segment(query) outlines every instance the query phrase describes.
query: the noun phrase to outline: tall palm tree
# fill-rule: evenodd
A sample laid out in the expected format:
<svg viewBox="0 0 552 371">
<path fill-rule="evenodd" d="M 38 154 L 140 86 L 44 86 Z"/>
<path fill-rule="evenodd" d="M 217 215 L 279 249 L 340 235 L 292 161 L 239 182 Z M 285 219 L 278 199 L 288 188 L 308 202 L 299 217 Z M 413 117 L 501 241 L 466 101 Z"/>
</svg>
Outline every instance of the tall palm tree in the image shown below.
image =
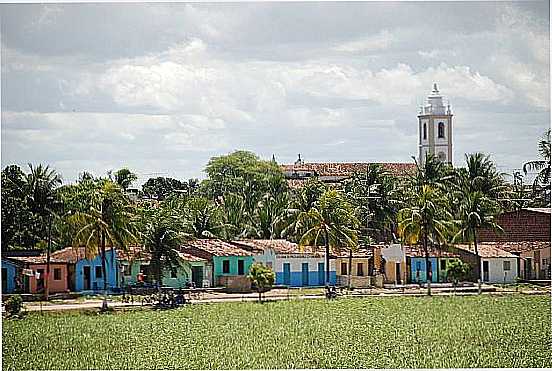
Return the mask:
<svg viewBox="0 0 552 371">
<path fill-rule="evenodd" d="M 488 198 L 480 191 L 471 191 L 467 188 L 460 196 L 457 221 L 454 221 L 458 228 L 458 232 L 453 236 L 453 242 L 473 242 L 474 246 L 474 250 L 476 257 L 476 275 L 478 279 L 482 279 L 481 274 L 481 264 L 478 249 L 478 228 L 491 228 L 502 232 L 502 228 L 494 222 L 494 216 L 499 208 L 498 203 Z"/>
<path fill-rule="evenodd" d="M 533 191 L 536 195 L 541 190 L 545 192 L 545 203 L 548 207 L 550 204 L 550 199 L 549 195 L 550 190 L 551 170 L 551 145 L 550 136 L 551 132 L 549 128 L 544 136 L 540 141 L 538 145 L 538 151 L 542 158 L 543 159 L 528 162 L 523 165 L 523 170 L 526 175 L 530 171 L 539 171 L 533 182 Z"/>
<path fill-rule="evenodd" d="M 181 226 L 179 223 L 178 217 L 174 209 L 165 207 L 155 208 L 150 207 L 142 210 L 140 225 L 140 238 L 146 251 L 151 254 L 150 266 L 154 273 L 155 279 L 159 288 L 162 286 L 163 274 L 164 269 L 168 268 L 171 272 L 176 273 L 176 269 L 180 264 L 177 250 L 186 237 L 181 231 Z"/>
<path fill-rule="evenodd" d="M 106 245 L 113 249 L 117 247 L 127 251 L 128 245 L 136 240 L 136 234 L 134 230 L 134 218 L 127 200 L 118 184 L 106 179 L 99 179 L 93 188 L 89 188 L 86 196 L 88 209 L 84 211 L 77 211 L 71 217 L 71 222 L 79 227 L 74 239 L 74 245 L 84 245 L 88 256 L 92 256 L 99 252 L 102 260 L 102 269 L 104 281 L 104 300 L 102 304 L 102 309 L 107 310 L 107 288 L 108 280 L 106 266 Z"/>
<path fill-rule="evenodd" d="M 57 210 L 55 210 L 59 204 L 56 200 L 56 190 L 61 184 L 61 176 L 55 170 L 41 164 L 36 167 L 29 163 L 30 172 L 26 175 L 25 184 L 26 194 L 30 208 L 41 221 L 43 225 L 41 236 L 46 236 L 47 240 L 46 274 L 44 279 L 45 285 L 45 299 L 48 300 L 49 294 L 51 241 L 52 218 L 56 215 Z"/>
<path fill-rule="evenodd" d="M 403 242 L 411 245 L 421 242 L 424 250 L 426 265 L 426 281 L 428 288 L 428 294 L 430 294 L 430 281 L 431 272 L 429 264 L 429 255 L 428 246 L 430 242 L 439 244 L 446 241 L 451 227 L 450 221 L 451 217 L 445 206 L 445 200 L 439 189 L 427 185 L 423 185 L 420 192 L 412 192 L 407 203 L 408 206 L 400 210 L 398 217 L 399 223 L 398 228 L 398 232 Z"/>
<path fill-rule="evenodd" d="M 325 246 L 325 265 L 326 271 L 325 280 L 325 284 L 329 286 L 330 280 L 330 265 L 329 261 L 330 253 L 330 248 L 334 249 L 349 248 L 354 249 L 358 244 L 358 239 L 357 230 L 359 224 L 352 207 L 345 199 L 342 195 L 335 190 L 329 190 L 324 193 L 316 203 L 307 211 L 300 213 L 296 227 L 300 230 L 306 229 L 299 242 L 300 246 L 312 246 L 316 247 L 322 244 Z"/>
</svg>

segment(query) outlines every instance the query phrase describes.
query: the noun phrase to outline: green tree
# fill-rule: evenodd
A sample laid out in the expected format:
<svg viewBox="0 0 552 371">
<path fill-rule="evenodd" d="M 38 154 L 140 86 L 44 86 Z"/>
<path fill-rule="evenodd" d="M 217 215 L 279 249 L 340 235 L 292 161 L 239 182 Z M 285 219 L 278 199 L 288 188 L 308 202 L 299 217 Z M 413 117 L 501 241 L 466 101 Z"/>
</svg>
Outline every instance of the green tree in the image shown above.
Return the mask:
<svg viewBox="0 0 552 371">
<path fill-rule="evenodd" d="M 330 269 L 329 264 L 330 249 L 338 250 L 342 248 L 351 249 L 355 249 L 358 244 L 358 240 L 357 229 L 359 224 L 354 212 L 353 208 L 342 195 L 335 190 L 330 190 L 325 192 L 315 204 L 307 211 L 300 213 L 296 226 L 299 230 L 307 230 L 302 236 L 299 243 L 302 246 L 325 246 L 325 267 L 326 271 L 325 284 L 328 285 L 330 281 Z"/>
<path fill-rule="evenodd" d="M 155 276 L 158 287 L 162 287 L 163 272 L 166 268 L 175 274 L 180 264 L 177 250 L 181 245 L 187 236 L 181 230 L 182 226 L 177 213 L 173 208 L 164 206 L 164 207 L 146 207 L 141 210 L 139 226 L 140 231 L 139 233 L 142 244 L 147 252 L 151 255 L 150 266 Z"/>
<path fill-rule="evenodd" d="M 76 198 L 85 198 L 86 210 L 76 212 L 70 216 L 70 220 L 77 228 L 77 232 L 74 238 L 74 245 L 84 245 L 88 256 L 92 256 L 99 252 L 102 262 L 102 269 L 104 280 L 104 300 L 102 304 L 102 309 L 107 310 L 107 288 L 108 280 L 106 268 L 106 246 L 126 250 L 129 244 L 136 241 L 134 215 L 130 206 L 119 185 L 107 179 L 100 179 L 94 183 L 93 187 L 87 187 L 83 189 L 77 187 L 72 190 L 77 192 Z M 82 190 L 83 194 L 79 194 Z"/>
<path fill-rule="evenodd" d="M 2 202 L 1 215 L 2 229 L 1 233 L 2 251 L 6 251 L 14 247 L 21 248 L 27 248 L 34 247 L 42 237 L 41 232 L 42 227 L 41 220 L 37 218 L 29 206 L 25 184 L 26 184 L 26 176 L 19 166 L 15 165 L 11 165 L 6 167 L 2 170 L 1 179 L 1 204 Z"/>
<path fill-rule="evenodd" d="M 204 197 L 194 196 L 184 202 L 184 204 L 181 210 L 184 217 L 184 221 L 187 232 L 197 238 L 213 238 L 219 236 L 221 233 L 223 228 L 222 221 L 222 211 L 214 202 Z"/>
<path fill-rule="evenodd" d="M 438 188 L 434 188 L 429 185 L 424 185 L 419 192 L 411 192 L 407 201 L 407 206 L 399 211 L 398 220 L 399 220 L 398 231 L 399 235 L 404 243 L 411 245 L 421 242 L 424 250 L 426 265 L 426 281 L 428 285 L 428 295 L 430 292 L 431 273 L 429 259 L 429 252 L 428 247 L 430 242 L 440 244 L 446 241 L 450 233 L 451 223 L 450 225 L 451 216 L 445 206 L 445 200 Z"/>
<path fill-rule="evenodd" d="M 551 152 L 550 129 L 548 129 L 543 138 L 539 142 L 538 147 L 538 151 L 542 159 L 528 162 L 523 165 L 523 170 L 526 175 L 530 171 L 539 171 L 533 182 L 533 192 L 535 196 L 542 204 L 538 206 L 543 206 L 550 207 L 550 190 L 551 168 Z"/>
<path fill-rule="evenodd" d="M 111 180 L 116 183 L 125 191 L 130 187 L 132 183 L 138 179 L 136 174 L 132 172 L 127 168 L 122 168 L 113 173 L 110 172 L 108 173 Z"/>
<path fill-rule="evenodd" d="M 455 222 L 458 228 L 458 232 L 453 236 L 453 242 L 473 242 L 474 246 L 474 250 L 476 257 L 476 263 L 475 272 L 478 278 L 481 279 L 481 264 L 478 249 L 478 234 L 477 230 L 484 227 L 502 231 L 502 228 L 494 222 L 494 216 L 499 208 L 498 203 L 488 198 L 480 191 L 471 191 L 466 188 L 459 198 L 460 200 L 457 219 Z"/>
<path fill-rule="evenodd" d="M 460 280 L 464 280 L 468 278 L 472 267 L 468 264 L 463 262 L 459 259 L 448 260 L 446 267 L 446 274 L 448 279 L 452 279 L 455 286 L 457 285 Z"/>
<path fill-rule="evenodd" d="M 186 190 L 187 192 L 187 187 L 180 181 L 174 178 L 158 177 L 148 179 L 142 186 L 142 190 L 145 196 L 150 198 L 154 198 L 160 201 L 164 200 L 174 193 L 179 190 Z"/>
<path fill-rule="evenodd" d="M 251 281 L 255 286 L 259 296 L 259 302 L 263 301 L 262 300 L 262 293 L 266 291 L 271 288 L 275 281 L 275 274 L 271 268 L 261 263 L 256 262 L 252 265 L 250 269 L 249 277 Z"/>
<path fill-rule="evenodd" d="M 396 230 L 396 218 L 399 208 L 398 192 L 396 179 L 379 164 L 369 164 L 365 173 L 355 172 L 348 180 L 344 182 L 344 189 L 348 199 L 355 208 L 356 217 L 361 221 L 362 239 L 366 241 L 371 238 L 386 242 L 391 241 Z"/>
</svg>

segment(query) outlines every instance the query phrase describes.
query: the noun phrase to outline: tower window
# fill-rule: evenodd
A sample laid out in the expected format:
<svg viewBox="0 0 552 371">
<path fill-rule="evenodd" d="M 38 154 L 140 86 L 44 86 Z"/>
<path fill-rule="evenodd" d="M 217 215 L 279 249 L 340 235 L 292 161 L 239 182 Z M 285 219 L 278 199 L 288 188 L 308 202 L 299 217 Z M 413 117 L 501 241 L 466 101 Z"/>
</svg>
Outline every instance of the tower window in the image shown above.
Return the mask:
<svg viewBox="0 0 552 371">
<path fill-rule="evenodd" d="M 438 125 L 438 138 L 445 138 L 445 126 L 443 122 L 439 122 Z"/>
<path fill-rule="evenodd" d="M 427 138 L 427 125 L 425 122 L 423 125 L 423 139 L 426 140 Z"/>
</svg>

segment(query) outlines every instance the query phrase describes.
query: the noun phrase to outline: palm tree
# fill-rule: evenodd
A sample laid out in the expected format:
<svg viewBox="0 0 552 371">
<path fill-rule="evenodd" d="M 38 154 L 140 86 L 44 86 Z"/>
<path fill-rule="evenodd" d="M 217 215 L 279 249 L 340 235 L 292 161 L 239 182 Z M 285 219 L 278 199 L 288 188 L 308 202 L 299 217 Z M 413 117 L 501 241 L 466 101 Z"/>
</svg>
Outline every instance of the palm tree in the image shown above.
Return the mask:
<svg viewBox="0 0 552 371">
<path fill-rule="evenodd" d="M 458 231 L 453 238 L 453 242 L 474 242 L 474 250 L 476 257 L 476 265 L 477 267 L 475 271 L 478 279 L 482 279 L 480 266 L 481 264 L 478 249 L 478 236 L 477 232 L 478 228 L 491 228 L 502 232 L 502 228 L 494 222 L 494 217 L 499 207 L 497 203 L 487 197 L 480 191 L 471 191 L 467 189 L 461 194 L 458 212 L 458 219 L 454 222 L 458 227 Z"/>
<path fill-rule="evenodd" d="M 325 263 L 326 271 L 325 284 L 329 286 L 330 278 L 330 269 L 329 265 L 330 248 L 334 249 L 349 248 L 354 249 L 358 244 L 358 238 L 356 229 L 359 224 L 352 207 L 345 199 L 342 195 L 335 190 L 329 190 L 324 193 L 316 203 L 307 211 L 300 214 L 296 226 L 299 230 L 306 229 L 299 242 L 300 246 L 312 246 L 315 248 L 323 244 L 325 247 Z"/>
<path fill-rule="evenodd" d="M 102 269 L 104 280 L 104 300 L 102 304 L 102 310 L 107 310 L 107 288 L 108 280 L 106 268 L 106 246 L 117 247 L 127 251 L 128 244 L 135 240 L 133 217 L 127 200 L 118 184 L 106 179 L 99 179 L 93 188 L 89 188 L 85 197 L 87 201 L 87 211 L 77 211 L 70 218 L 72 223 L 79 227 L 74 239 L 74 244 L 85 246 L 87 256 L 93 256 L 97 251 L 100 255 L 102 260 Z M 76 188 L 76 192 L 81 191 Z"/>
<path fill-rule="evenodd" d="M 447 240 L 450 229 L 450 214 L 446 209 L 445 204 L 445 200 L 438 188 L 435 188 L 428 185 L 423 185 L 420 192 L 412 192 L 407 202 L 408 206 L 400 210 L 398 217 L 399 222 L 398 229 L 399 235 L 404 242 L 411 245 L 421 242 L 424 250 L 426 265 L 426 280 L 428 287 L 428 294 L 431 294 L 430 287 L 430 281 L 431 272 L 429 264 L 429 253 L 428 248 L 429 242 L 436 243 L 441 243 Z"/>
<path fill-rule="evenodd" d="M 140 237 L 146 252 L 151 254 L 150 266 L 154 274 L 159 289 L 162 285 L 163 271 L 166 267 L 176 274 L 176 269 L 180 264 L 177 250 L 185 238 L 185 236 L 180 230 L 181 227 L 178 222 L 178 218 L 174 209 L 162 207 L 160 208 L 146 208 L 142 210 L 142 215 L 140 225 Z"/>
<path fill-rule="evenodd" d="M 121 168 L 112 175 L 111 170 L 108 174 L 111 180 L 118 184 L 121 188 L 125 191 L 129 188 L 132 183 L 138 179 L 136 174 L 132 173 L 128 168 Z"/>
<path fill-rule="evenodd" d="M 538 174 L 535 178 L 533 184 L 533 191 L 535 194 L 542 190 L 544 191 L 545 204 L 550 207 L 550 197 L 549 197 L 551 173 L 551 145 L 550 136 L 551 132 L 549 128 L 538 145 L 538 151 L 542 158 L 542 160 L 531 161 L 524 164 L 523 170 L 526 175 L 530 171 L 538 171 Z"/>
<path fill-rule="evenodd" d="M 51 235 L 52 219 L 56 212 L 55 207 L 60 204 L 56 200 L 56 190 L 61 183 L 61 176 L 55 170 L 41 164 L 35 167 L 29 163 L 30 172 L 26 176 L 25 182 L 24 186 L 31 211 L 35 213 L 42 222 L 44 226 L 41 235 L 43 236 L 47 235 L 47 250 L 45 284 L 45 300 L 48 300 L 49 295 L 50 267 L 51 241 Z M 47 232 L 44 225 L 47 219 Z"/>
<path fill-rule="evenodd" d="M 185 202 L 181 208 L 184 218 L 185 229 L 196 238 L 212 238 L 221 234 L 222 230 L 222 213 L 219 206 L 218 206 L 212 201 L 204 197 L 192 196 Z"/>
</svg>

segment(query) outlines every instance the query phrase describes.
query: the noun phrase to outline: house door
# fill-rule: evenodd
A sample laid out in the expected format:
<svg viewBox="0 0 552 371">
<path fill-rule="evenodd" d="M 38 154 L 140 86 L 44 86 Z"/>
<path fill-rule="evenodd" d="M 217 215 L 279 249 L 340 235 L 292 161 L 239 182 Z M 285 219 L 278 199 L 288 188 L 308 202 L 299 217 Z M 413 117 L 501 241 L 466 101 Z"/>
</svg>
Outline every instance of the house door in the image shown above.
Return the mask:
<svg viewBox="0 0 552 371">
<path fill-rule="evenodd" d="M 2 293 L 6 293 L 7 291 L 7 284 L 8 280 L 7 273 L 7 268 L 2 268 Z"/>
<path fill-rule="evenodd" d="M 489 262 L 487 261 L 483 261 L 483 280 L 484 282 L 488 282 L 489 280 Z"/>
<path fill-rule="evenodd" d="M 39 274 L 40 279 L 37 279 L 37 292 L 40 292 L 44 290 L 45 281 L 44 280 L 45 272 L 44 274 L 44 269 L 38 269 L 37 271 Z"/>
<path fill-rule="evenodd" d="M 286 285 L 290 285 L 290 263 L 283 263 L 283 284 Z"/>
<path fill-rule="evenodd" d="M 321 287 L 322 286 L 325 284 L 325 272 L 324 263 L 318 263 L 318 283 Z"/>
<path fill-rule="evenodd" d="M 309 277 L 308 264 L 309 263 L 302 263 L 302 286 L 308 286 L 309 284 L 308 275 Z"/>
<path fill-rule="evenodd" d="M 529 279 L 528 280 L 532 279 L 532 258 L 526 258 L 525 261 L 525 279 Z"/>
<path fill-rule="evenodd" d="M 84 266 L 83 269 L 84 282 L 84 286 L 83 289 L 86 290 L 90 290 L 91 279 L 91 275 L 90 266 Z"/>
<path fill-rule="evenodd" d="M 243 275 L 245 274 L 244 265 L 244 260 L 238 260 L 238 275 Z"/>
<path fill-rule="evenodd" d="M 198 288 L 202 287 L 203 279 L 203 270 L 201 266 L 192 266 L 192 281 Z"/>
<path fill-rule="evenodd" d="M 400 263 L 396 263 L 396 270 L 395 268 L 396 278 L 395 276 L 396 283 L 401 283 L 401 265 Z"/>
</svg>

